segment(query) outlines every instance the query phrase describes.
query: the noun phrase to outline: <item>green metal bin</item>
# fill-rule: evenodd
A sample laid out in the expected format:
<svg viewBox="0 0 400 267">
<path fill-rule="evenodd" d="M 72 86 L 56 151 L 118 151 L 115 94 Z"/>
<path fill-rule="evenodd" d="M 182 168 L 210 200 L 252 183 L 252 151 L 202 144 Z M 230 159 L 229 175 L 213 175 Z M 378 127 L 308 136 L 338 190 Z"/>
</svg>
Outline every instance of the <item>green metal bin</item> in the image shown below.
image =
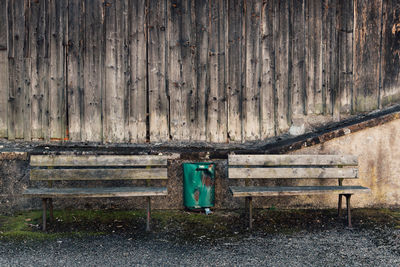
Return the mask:
<svg viewBox="0 0 400 267">
<path fill-rule="evenodd" d="M 184 184 L 183 188 L 184 192 L 184 206 L 190 209 L 195 209 L 213 207 L 215 199 L 215 164 L 208 162 L 206 163 L 183 163 L 183 173 L 184 178 L 183 180 Z"/>
</svg>

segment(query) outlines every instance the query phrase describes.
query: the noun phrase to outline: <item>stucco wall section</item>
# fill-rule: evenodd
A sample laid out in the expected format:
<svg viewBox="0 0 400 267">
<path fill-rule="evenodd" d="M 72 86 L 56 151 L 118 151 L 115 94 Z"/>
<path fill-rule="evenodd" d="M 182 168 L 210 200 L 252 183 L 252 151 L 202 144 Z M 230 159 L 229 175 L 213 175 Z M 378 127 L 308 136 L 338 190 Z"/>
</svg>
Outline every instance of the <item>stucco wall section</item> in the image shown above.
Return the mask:
<svg viewBox="0 0 400 267">
<path fill-rule="evenodd" d="M 329 141 L 293 152 L 293 154 L 349 154 L 358 156 L 359 164 L 359 179 L 355 180 L 348 180 L 343 184 L 359 184 L 371 188 L 372 194 L 357 194 L 352 197 L 352 206 L 359 207 L 383 207 L 400 206 L 400 120 L 398 119 L 382 125 L 346 135 Z M 327 197 L 319 198 L 309 198 L 307 202 L 314 205 L 327 206 L 335 207 L 338 198 Z"/>
</svg>

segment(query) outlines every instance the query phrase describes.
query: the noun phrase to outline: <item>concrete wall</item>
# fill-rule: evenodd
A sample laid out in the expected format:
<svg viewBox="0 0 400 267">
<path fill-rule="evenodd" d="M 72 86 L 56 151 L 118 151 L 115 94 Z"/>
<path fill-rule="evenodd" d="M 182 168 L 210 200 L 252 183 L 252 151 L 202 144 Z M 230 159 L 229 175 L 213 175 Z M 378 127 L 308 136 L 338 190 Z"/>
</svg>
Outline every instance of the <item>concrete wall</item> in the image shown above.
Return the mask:
<svg viewBox="0 0 400 267">
<path fill-rule="evenodd" d="M 400 119 L 396 119 L 378 126 L 351 133 L 344 128 L 345 135 L 322 143 L 290 152 L 294 154 L 348 154 L 357 155 L 359 159 L 359 173 L 360 179 L 346 181 L 345 184 L 359 184 L 373 189 L 371 194 L 357 194 L 352 197 L 352 207 L 400 207 L 400 137 Z M 41 186 L 42 184 L 29 182 L 29 163 L 27 153 L 0 153 L 0 213 L 8 213 L 24 209 L 40 209 L 40 203 L 39 199 L 28 199 L 22 198 L 21 193 L 27 187 Z M 157 197 L 153 199 L 153 207 L 163 209 L 178 209 L 183 208 L 183 199 L 182 162 L 208 161 L 204 156 L 189 158 L 170 161 L 168 166 L 169 180 L 152 184 L 167 186 L 169 194 L 167 197 Z M 337 195 L 322 195 L 320 196 L 312 196 L 255 198 L 255 206 L 267 208 L 272 207 L 333 208 L 337 207 Z M 97 208 L 101 209 L 108 208 L 129 209 L 145 207 L 144 198 L 138 197 L 134 198 L 110 199 L 82 199 L 56 200 L 55 204 L 56 208 Z M 227 161 L 224 157 L 220 159 L 212 159 L 216 164 L 216 208 L 239 208 L 244 206 L 244 198 L 232 199 L 228 189 L 228 185 L 245 185 L 243 180 L 231 181 L 227 180 Z M 290 180 L 270 181 L 253 180 L 249 185 L 336 185 L 338 180 L 312 181 L 294 181 Z M 130 185 L 133 183 L 124 181 L 117 185 Z M 104 183 L 96 183 L 96 186 L 103 186 L 108 184 Z M 145 181 L 139 181 L 136 185 L 144 185 Z M 70 184 L 64 183 L 59 186 L 67 186 Z"/>
</svg>

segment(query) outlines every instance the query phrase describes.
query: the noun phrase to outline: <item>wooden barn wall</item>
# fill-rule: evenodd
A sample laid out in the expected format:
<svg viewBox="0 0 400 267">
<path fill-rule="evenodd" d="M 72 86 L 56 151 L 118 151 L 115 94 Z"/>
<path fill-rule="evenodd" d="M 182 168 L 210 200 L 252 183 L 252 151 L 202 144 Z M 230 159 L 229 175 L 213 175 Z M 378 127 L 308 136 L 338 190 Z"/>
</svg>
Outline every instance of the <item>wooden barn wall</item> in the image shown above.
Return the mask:
<svg viewBox="0 0 400 267">
<path fill-rule="evenodd" d="M 400 2 L 395 0 L 273 0 L 269 1 L 253 0 L 240 1 L 168 0 L 0 0 L 0 138 L 50 141 L 50 140 L 134 143 L 179 141 L 238 142 L 258 140 L 286 133 L 296 118 L 323 117 L 328 121 L 337 120 L 346 116 L 385 107 L 400 102 Z"/>
</svg>

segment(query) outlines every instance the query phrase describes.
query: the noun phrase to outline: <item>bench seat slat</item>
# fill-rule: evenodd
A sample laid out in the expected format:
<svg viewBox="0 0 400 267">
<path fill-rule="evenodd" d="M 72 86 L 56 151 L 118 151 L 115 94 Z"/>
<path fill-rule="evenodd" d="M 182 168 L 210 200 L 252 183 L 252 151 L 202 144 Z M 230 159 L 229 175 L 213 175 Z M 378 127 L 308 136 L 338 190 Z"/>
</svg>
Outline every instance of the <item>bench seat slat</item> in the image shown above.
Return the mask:
<svg viewBox="0 0 400 267">
<path fill-rule="evenodd" d="M 163 196 L 167 195 L 167 187 L 113 187 L 111 188 L 31 188 L 24 191 L 23 194 L 26 197 L 30 197 L 53 198 L 53 197 L 60 198 L 80 198 L 103 197 L 124 197 L 147 196 Z"/>
<path fill-rule="evenodd" d="M 256 165 L 261 166 L 294 166 L 298 165 L 333 166 L 357 166 L 358 162 L 357 157 L 353 155 L 229 155 L 229 165 L 234 166 L 252 166 Z"/>
<path fill-rule="evenodd" d="M 305 186 L 283 187 L 251 187 L 253 186 L 245 187 L 239 187 L 231 186 L 230 189 L 232 193 L 233 197 L 238 197 L 255 196 L 253 197 L 262 196 L 284 196 L 301 195 L 324 194 L 329 193 L 342 194 L 365 193 L 369 193 L 371 190 L 368 188 L 360 186 Z"/>
<path fill-rule="evenodd" d="M 167 160 L 175 158 L 177 157 L 174 155 L 32 155 L 30 159 L 30 165 L 33 166 L 90 166 L 167 166 Z"/>
<path fill-rule="evenodd" d="M 32 169 L 30 173 L 30 180 L 55 180 L 99 180 L 116 180 L 151 179 L 167 179 L 167 168 L 135 169 L 128 168 L 124 169 Z"/>
<path fill-rule="evenodd" d="M 358 168 L 229 168 L 229 178 L 239 179 L 243 178 L 247 179 L 251 179 L 255 178 L 260 179 L 272 179 L 295 178 L 302 178 L 300 179 L 309 178 L 327 178 L 325 179 L 334 178 L 353 178 L 353 179 L 358 177 Z"/>
</svg>

